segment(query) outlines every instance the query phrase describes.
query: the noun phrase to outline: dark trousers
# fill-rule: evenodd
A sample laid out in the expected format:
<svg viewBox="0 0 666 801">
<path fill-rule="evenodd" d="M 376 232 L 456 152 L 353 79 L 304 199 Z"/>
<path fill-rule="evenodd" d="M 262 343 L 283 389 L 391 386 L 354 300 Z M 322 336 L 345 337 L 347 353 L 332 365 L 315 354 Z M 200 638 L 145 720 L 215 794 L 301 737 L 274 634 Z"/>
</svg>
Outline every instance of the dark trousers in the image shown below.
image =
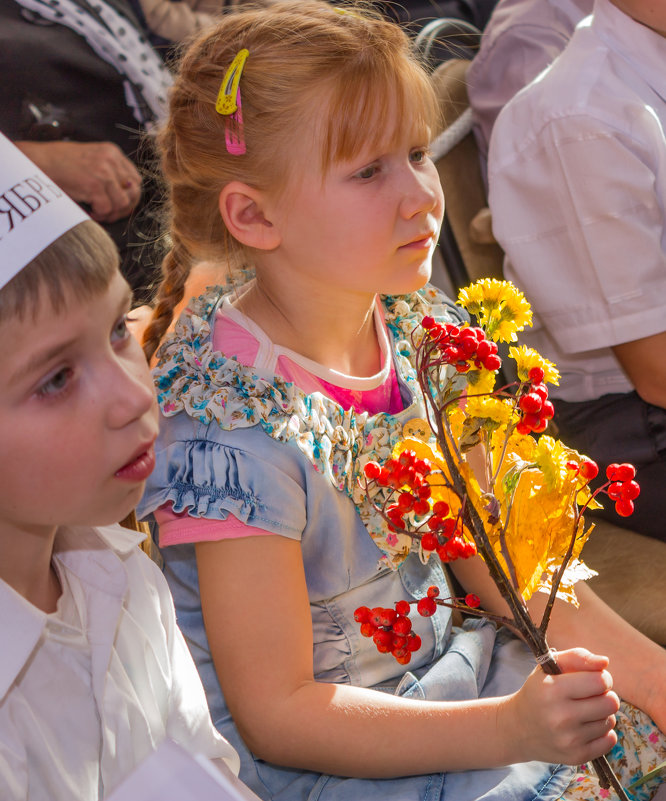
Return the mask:
<svg viewBox="0 0 666 801">
<path fill-rule="evenodd" d="M 636 479 L 641 487 L 641 495 L 635 500 L 635 512 L 629 517 L 619 517 L 614 510 L 614 503 L 606 496 L 600 497 L 605 509 L 586 514 L 590 521 L 599 516 L 615 524 L 661 540 L 666 541 L 666 410 L 643 401 L 636 392 L 607 395 L 593 401 L 576 403 L 554 400 L 556 422 L 562 442 L 596 461 L 600 469 L 600 477 L 591 484 L 597 487 L 609 464 L 630 462 L 638 469 Z"/>
</svg>

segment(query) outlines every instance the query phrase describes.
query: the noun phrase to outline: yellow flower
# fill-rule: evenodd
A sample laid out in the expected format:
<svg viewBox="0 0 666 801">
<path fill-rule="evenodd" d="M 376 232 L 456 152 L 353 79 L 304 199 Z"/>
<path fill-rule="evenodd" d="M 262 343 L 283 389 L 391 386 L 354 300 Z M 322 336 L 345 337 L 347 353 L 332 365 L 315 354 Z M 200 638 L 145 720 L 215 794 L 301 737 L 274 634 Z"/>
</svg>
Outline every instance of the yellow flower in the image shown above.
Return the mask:
<svg viewBox="0 0 666 801">
<path fill-rule="evenodd" d="M 547 359 L 543 357 L 535 350 L 526 346 L 517 347 L 513 346 L 509 350 L 509 357 L 515 360 L 518 378 L 522 381 L 527 381 L 529 377 L 529 373 L 532 368 L 538 367 L 544 370 L 544 381 L 552 384 L 559 385 L 560 374 L 555 365 Z"/>
<path fill-rule="evenodd" d="M 529 304 L 522 293 L 511 282 L 494 279 L 484 279 L 459 291 L 458 302 L 477 318 L 481 326 L 486 330 L 487 336 L 495 341 L 517 341 L 516 333 L 532 322 L 532 313 Z"/>
</svg>

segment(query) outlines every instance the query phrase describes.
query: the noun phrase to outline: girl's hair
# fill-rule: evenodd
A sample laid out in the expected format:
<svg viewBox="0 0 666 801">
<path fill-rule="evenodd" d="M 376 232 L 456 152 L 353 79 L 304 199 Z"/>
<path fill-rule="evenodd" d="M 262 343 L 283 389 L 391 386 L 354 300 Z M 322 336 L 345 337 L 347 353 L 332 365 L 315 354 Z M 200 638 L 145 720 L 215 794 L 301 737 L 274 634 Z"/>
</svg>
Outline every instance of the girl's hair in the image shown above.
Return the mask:
<svg viewBox="0 0 666 801">
<path fill-rule="evenodd" d="M 436 96 L 428 74 L 412 52 L 409 37 L 398 25 L 358 4 L 341 9 L 317 0 L 279 0 L 269 4 L 227 13 L 192 42 L 183 55 L 170 97 L 169 115 L 157 138 L 161 167 L 167 186 L 167 223 L 171 249 L 164 258 L 153 318 L 144 335 L 144 351 L 150 359 L 172 320 L 174 307 L 181 301 L 193 262 L 228 258 L 231 269 L 242 266 L 250 254 L 226 231 L 219 209 L 220 191 L 233 179 L 258 189 L 279 193 L 286 188 L 290 171 L 316 131 L 321 141 L 321 178 L 333 163 L 352 159 L 362 148 L 394 143 L 408 125 L 427 139 L 434 134 L 439 118 Z M 215 102 L 226 72 L 241 48 L 250 51 L 239 81 L 246 155 L 229 155 L 225 146 L 225 128 L 228 118 L 216 113 Z M 387 129 L 389 115 L 399 121 L 399 130 Z"/>
<path fill-rule="evenodd" d="M 22 320 L 29 316 L 36 318 L 44 300 L 49 301 L 55 311 L 59 312 L 65 307 L 68 293 L 73 293 L 75 298 L 84 301 L 104 291 L 118 268 L 118 253 L 115 245 L 106 232 L 96 223 L 90 220 L 79 223 L 56 240 L 30 262 L 0 290 L 0 321 L 4 322 L 14 317 Z"/>
</svg>

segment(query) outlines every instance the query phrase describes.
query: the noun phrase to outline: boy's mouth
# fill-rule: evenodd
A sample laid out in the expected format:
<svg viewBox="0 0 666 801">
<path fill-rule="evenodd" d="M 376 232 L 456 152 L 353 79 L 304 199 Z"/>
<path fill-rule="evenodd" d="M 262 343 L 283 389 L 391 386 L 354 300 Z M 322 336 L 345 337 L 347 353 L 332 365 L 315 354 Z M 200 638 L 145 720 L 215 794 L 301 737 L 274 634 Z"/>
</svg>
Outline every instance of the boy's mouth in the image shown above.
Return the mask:
<svg viewBox="0 0 666 801">
<path fill-rule="evenodd" d="M 152 472 L 155 465 L 155 457 L 153 441 L 144 445 L 130 461 L 122 467 L 115 473 L 115 477 L 125 480 L 134 481 L 145 481 Z"/>
</svg>

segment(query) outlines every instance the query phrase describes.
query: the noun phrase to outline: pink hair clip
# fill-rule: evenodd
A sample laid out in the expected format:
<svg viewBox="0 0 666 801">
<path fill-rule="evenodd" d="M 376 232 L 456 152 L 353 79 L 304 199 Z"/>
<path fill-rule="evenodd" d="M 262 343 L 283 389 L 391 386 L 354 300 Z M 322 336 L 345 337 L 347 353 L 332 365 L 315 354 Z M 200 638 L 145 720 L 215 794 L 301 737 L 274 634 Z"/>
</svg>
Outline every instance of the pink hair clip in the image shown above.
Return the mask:
<svg viewBox="0 0 666 801">
<path fill-rule="evenodd" d="M 241 96 L 239 84 L 244 65 L 249 53 L 248 49 L 241 49 L 234 58 L 225 75 L 220 87 L 216 101 L 215 108 L 220 115 L 227 117 L 225 128 L 225 141 L 227 150 L 230 155 L 244 155 L 246 150 L 243 132 L 243 122 L 241 106 Z"/>
</svg>

